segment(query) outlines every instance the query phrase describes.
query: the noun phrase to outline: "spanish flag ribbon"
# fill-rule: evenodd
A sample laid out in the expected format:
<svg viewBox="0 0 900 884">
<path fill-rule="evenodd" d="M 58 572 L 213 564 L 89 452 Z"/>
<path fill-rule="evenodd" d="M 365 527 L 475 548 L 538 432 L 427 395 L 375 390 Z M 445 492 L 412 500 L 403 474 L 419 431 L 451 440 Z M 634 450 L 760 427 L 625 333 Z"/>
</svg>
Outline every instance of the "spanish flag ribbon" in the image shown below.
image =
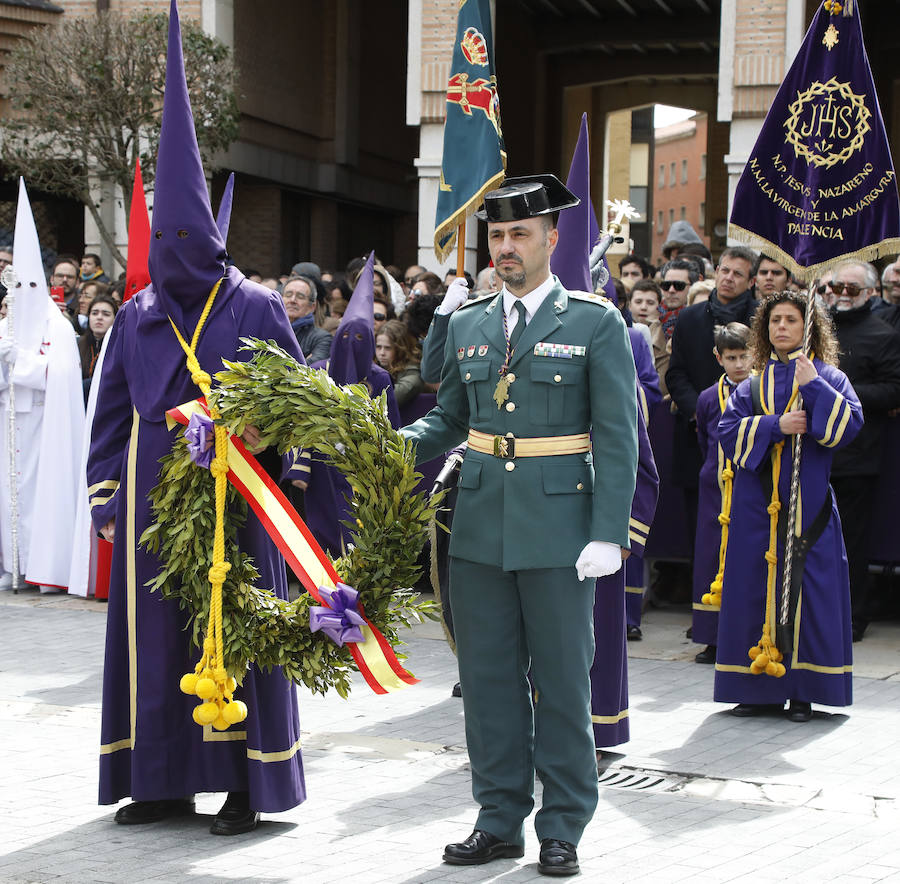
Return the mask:
<svg viewBox="0 0 900 884">
<path fill-rule="evenodd" d="M 285 496 L 238 437 L 231 435 L 228 442 L 227 461 L 229 469 L 227 479 L 248 503 L 304 588 L 323 607 L 331 608 L 329 597 L 341 581 L 331 561 Z M 368 619 L 360 607 L 359 611 L 365 621 L 361 628 L 363 641 L 346 644 L 360 672 L 375 693 L 381 694 L 400 690 L 416 683 L 417 679 L 404 669 L 386 638 Z M 197 399 L 171 409 L 165 413 L 170 430 L 176 424 L 187 425 L 194 414 L 209 415 L 209 409 L 204 399 Z M 328 591 L 327 597 L 320 589 Z"/>
</svg>

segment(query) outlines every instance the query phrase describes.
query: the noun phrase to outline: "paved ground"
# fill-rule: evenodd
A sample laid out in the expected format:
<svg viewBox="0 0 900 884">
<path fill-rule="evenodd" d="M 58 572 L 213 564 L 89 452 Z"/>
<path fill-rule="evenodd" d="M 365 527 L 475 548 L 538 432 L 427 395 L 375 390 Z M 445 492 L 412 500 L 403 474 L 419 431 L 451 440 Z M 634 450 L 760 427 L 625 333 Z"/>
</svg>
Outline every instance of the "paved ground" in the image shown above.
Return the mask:
<svg viewBox="0 0 900 884">
<path fill-rule="evenodd" d="M 234 839 L 213 838 L 206 830 L 222 796 L 198 796 L 197 818 L 133 829 L 114 825 L 111 808 L 96 806 L 96 752 L 99 734 L 99 691 L 106 609 L 94 601 L 26 594 L 0 594 L 0 723 L 4 738 L 0 800 L 0 882 L 39 882 L 345 882 L 405 884 L 500 881 L 510 884 L 539 880 L 534 833 L 523 858 L 471 869 L 441 864 L 441 845 L 469 834 L 473 819 L 460 701 L 448 696 L 456 675 L 454 659 L 433 623 L 418 627 L 409 638 L 410 667 L 423 683 L 398 695 L 378 698 L 358 683 L 349 701 L 301 695 L 308 802 L 289 813 L 267 818 L 255 833 Z M 855 704 L 849 711 L 820 711 L 808 725 L 793 724 L 781 718 L 738 720 L 710 701 L 712 669 L 689 662 L 697 649 L 683 638 L 689 614 L 681 608 L 649 611 L 643 642 L 630 644 L 632 741 L 613 756 L 602 781 L 600 807 L 579 848 L 585 882 L 736 881 L 900 881 L 900 624 L 875 624 L 857 649 Z"/>
</svg>

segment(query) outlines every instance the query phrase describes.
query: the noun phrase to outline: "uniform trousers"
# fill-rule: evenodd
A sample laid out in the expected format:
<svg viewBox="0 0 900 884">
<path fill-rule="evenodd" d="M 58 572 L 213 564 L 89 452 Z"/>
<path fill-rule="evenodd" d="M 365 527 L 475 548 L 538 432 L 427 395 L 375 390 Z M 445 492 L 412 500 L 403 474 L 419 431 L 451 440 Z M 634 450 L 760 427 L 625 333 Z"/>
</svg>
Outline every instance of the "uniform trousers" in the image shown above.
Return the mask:
<svg viewBox="0 0 900 884">
<path fill-rule="evenodd" d="M 543 800 L 534 825 L 539 839 L 554 838 L 577 844 L 598 803 L 598 781 L 590 712 L 590 670 L 594 654 L 593 613 L 595 580 L 579 581 L 574 567 L 511 571 L 451 557 L 452 608 L 474 797 L 481 809 L 475 826 L 513 844 L 524 845 L 524 821 L 534 807 L 534 776 L 536 772 L 543 786 Z M 528 678 L 529 667 L 537 698 L 534 704 Z"/>
</svg>

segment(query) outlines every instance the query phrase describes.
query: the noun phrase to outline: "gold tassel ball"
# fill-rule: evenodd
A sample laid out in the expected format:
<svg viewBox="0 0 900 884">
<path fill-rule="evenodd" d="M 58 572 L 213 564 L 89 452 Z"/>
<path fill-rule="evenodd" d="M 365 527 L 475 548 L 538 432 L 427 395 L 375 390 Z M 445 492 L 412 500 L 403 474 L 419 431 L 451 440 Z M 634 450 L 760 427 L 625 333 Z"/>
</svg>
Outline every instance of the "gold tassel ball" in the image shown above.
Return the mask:
<svg viewBox="0 0 900 884">
<path fill-rule="evenodd" d="M 222 714 L 223 719 L 229 724 L 236 724 L 246 719 L 247 715 L 247 705 L 242 701 L 233 701 L 225 705 Z"/>
<path fill-rule="evenodd" d="M 204 725 L 213 723 L 219 716 L 219 708 L 217 704 L 213 702 L 206 702 L 196 707 L 195 714 L 195 721 Z"/>
<path fill-rule="evenodd" d="M 187 695 L 195 695 L 198 676 L 194 673 L 187 673 L 180 679 L 180 690 Z"/>
</svg>

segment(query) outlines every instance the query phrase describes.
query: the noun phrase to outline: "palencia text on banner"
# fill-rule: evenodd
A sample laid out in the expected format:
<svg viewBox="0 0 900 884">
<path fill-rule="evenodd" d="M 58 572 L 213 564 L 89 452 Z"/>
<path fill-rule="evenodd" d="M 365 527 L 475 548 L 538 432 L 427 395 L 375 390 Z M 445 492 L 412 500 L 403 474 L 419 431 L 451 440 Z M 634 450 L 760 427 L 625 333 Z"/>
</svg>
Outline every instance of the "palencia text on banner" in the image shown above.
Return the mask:
<svg viewBox="0 0 900 884">
<path fill-rule="evenodd" d="M 900 252 L 900 204 L 888 142 L 864 45 L 859 12 L 852 0 L 845 7 L 835 0 L 826 0 L 817 12 L 795 60 L 782 83 L 736 189 L 728 236 L 753 246 L 784 265 L 798 278 L 811 279 L 837 260 L 848 257 L 871 260 L 882 254 Z"/>
</svg>

